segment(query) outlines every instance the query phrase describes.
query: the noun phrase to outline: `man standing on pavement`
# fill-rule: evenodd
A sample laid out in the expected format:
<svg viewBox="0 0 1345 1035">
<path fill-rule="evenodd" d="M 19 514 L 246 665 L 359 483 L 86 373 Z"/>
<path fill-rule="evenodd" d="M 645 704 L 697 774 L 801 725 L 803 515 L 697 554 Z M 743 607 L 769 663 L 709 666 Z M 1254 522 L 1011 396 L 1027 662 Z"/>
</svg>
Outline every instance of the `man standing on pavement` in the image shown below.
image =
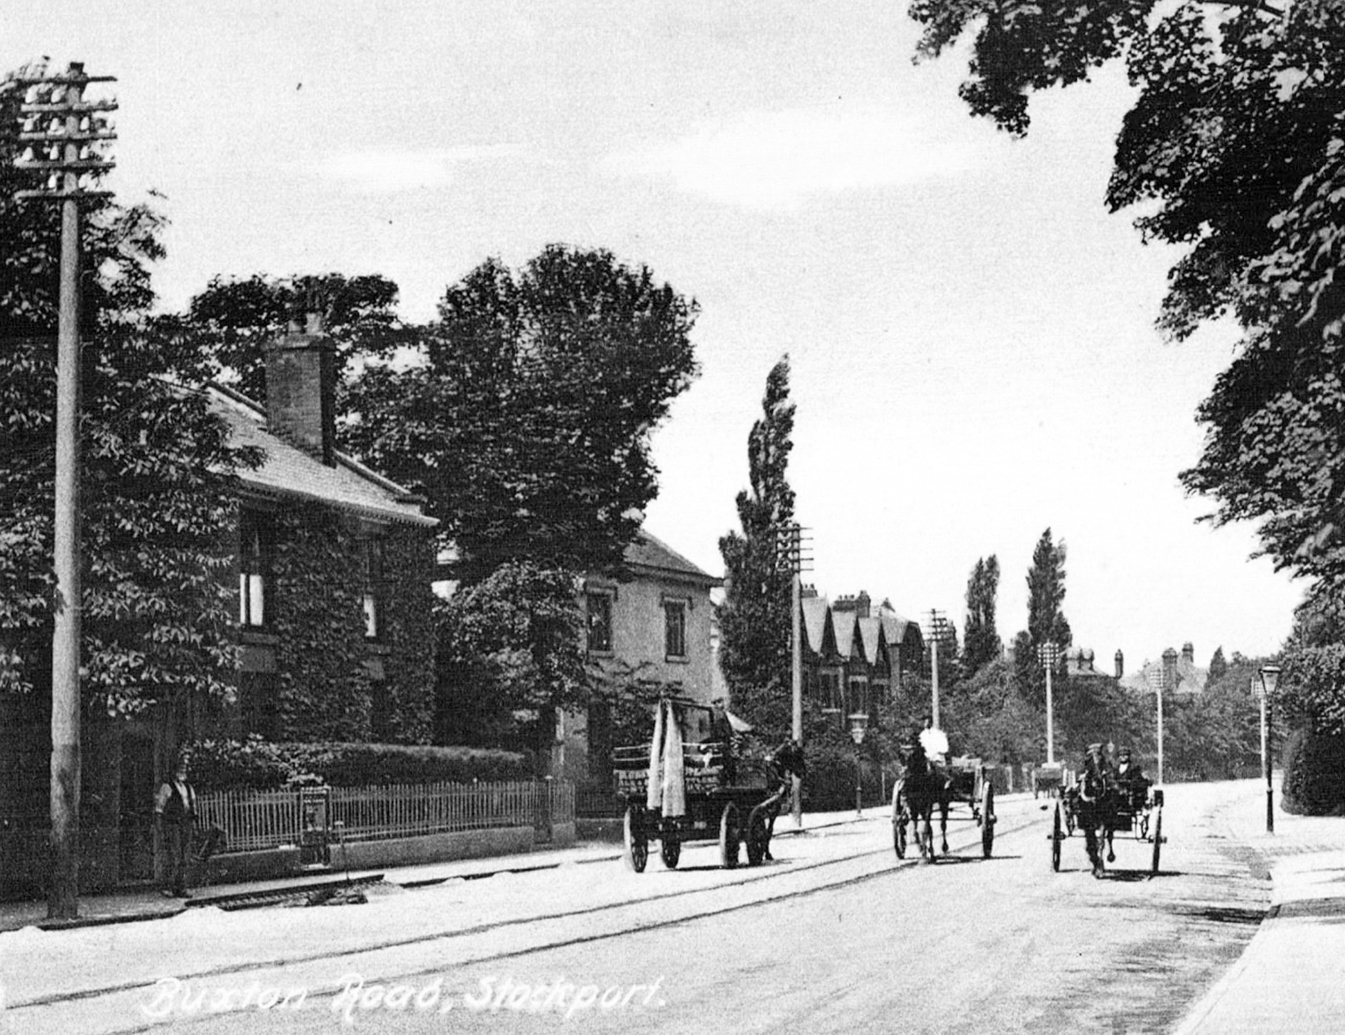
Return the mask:
<svg viewBox="0 0 1345 1035">
<path fill-rule="evenodd" d="M 196 792 L 188 781 L 188 763 L 185 757 L 179 757 L 174 778 L 160 786 L 155 799 L 155 816 L 167 854 L 166 886 L 161 893 L 166 897 L 190 898 L 187 882 L 193 831 L 196 816 Z"/>
</svg>

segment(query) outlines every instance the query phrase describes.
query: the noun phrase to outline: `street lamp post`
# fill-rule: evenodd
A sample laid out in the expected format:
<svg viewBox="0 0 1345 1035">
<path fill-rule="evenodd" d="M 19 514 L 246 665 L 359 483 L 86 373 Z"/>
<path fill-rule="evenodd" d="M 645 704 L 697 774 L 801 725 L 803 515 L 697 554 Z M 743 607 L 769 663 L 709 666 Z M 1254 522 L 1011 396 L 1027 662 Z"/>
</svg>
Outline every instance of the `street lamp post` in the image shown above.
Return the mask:
<svg viewBox="0 0 1345 1035">
<path fill-rule="evenodd" d="M 861 762 L 860 748 L 864 739 L 869 719 L 868 713 L 853 713 L 848 717 L 850 733 L 856 747 L 856 808 L 857 818 L 862 816 L 862 795 Z"/>
<path fill-rule="evenodd" d="M 1060 649 L 1057 644 L 1049 642 L 1039 645 L 1038 650 L 1039 660 L 1045 669 L 1046 685 L 1047 760 L 1048 765 L 1054 764 L 1053 700 L 1052 674 L 1060 656 Z"/>
<path fill-rule="evenodd" d="M 1269 739 L 1269 722 L 1272 696 L 1275 692 L 1281 669 L 1276 665 L 1265 665 L 1260 667 L 1259 674 L 1261 691 L 1259 695 L 1260 699 L 1261 729 L 1263 764 L 1266 782 L 1266 833 L 1274 833 L 1272 770 L 1272 761 Z"/>
</svg>

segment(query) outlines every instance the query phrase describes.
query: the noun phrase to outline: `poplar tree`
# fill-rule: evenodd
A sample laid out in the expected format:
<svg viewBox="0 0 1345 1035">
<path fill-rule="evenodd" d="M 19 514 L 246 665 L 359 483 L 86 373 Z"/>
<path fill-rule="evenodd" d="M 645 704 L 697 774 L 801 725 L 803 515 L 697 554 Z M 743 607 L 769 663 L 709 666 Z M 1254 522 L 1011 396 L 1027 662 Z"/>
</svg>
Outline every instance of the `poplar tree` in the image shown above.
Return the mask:
<svg viewBox="0 0 1345 1035">
<path fill-rule="evenodd" d="M 729 687 L 734 711 L 772 737 L 789 732 L 791 718 L 791 674 L 790 653 L 792 590 L 792 573 L 780 548 L 781 539 L 793 523 L 795 495 L 787 479 L 788 458 L 791 451 L 795 408 L 789 397 L 789 361 L 786 355 L 768 372 L 761 416 L 753 425 L 748 439 L 749 489 L 739 492 L 736 502 L 742 532 L 731 531 L 720 539 L 720 551 L 725 563 L 726 593 L 720 612 L 722 670 Z"/>
<path fill-rule="evenodd" d="M 986 664 L 1000 656 L 1002 647 L 996 626 L 997 595 L 1000 572 L 997 556 L 992 554 L 987 558 L 978 559 L 969 579 L 966 594 L 967 613 L 964 626 L 963 667 L 968 674 L 973 674 Z"/>
</svg>

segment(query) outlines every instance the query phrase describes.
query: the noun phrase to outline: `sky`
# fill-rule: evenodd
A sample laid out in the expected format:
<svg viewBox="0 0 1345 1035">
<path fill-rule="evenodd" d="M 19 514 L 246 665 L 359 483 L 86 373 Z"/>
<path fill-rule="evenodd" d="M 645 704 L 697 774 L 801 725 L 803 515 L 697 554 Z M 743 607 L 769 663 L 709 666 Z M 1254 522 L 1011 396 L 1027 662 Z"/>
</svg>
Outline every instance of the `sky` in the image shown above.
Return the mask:
<svg viewBox="0 0 1345 1035">
<path fill-rule="evenodd" d="M 813 551 L 807 580 L 832 599 L 863 590 L 916 620 L 937 609 L 963 628 L 967 579 L 978 558 L 996 555 L 1002 568 L 997 625 L 1006 641 L 1026 625 L 1026 571 L 1044 529 L 1067 545 L 1065 617 L 1104 669 L 1120 648 L 1129 670 L 1189 641 L 1203 665 L 1218 647 L 1256 657 L 1279 649 L 1304 586 L 1257 558 L 1254 528 L 1196 523 L 1213 503 L 1184 495 L 1178 473 L 1197 462 L 1204 434 L 1193 413 L 1235 353 L 1236 327 L 1213 325 L 1182 344 L 1164 341 L 1153 326 L 1176 249 L 1143 244 L 1129 212 L 1109 215 L 1103 202 L 1117 129 L 1131 97 L 1121 69 L 1104 69 L 1092 83 L 1036 97 L 1029 136 L 1016 140 L 971 117 L 956 95 L 966 51 L 914 63 L 917 27 L 894 0 L 619 3 L 614 0 L 359 0 L 60 0 L 6 0 L 0 20 L 0 71 L 47 54 L 55 67 L 82 60 L 89 75 L 116 75 L 116 169 L 105 182 L 125 203 L 150 199 L 171 220 L 155 282 L 163 309 L 180 309 L 215 276 L 380 273 L 400 285 L 403 317 L 428 320 L 446 287 L 491 255 L 519 268 L 550 242 L 607 249 L 696 300 L 699 376 L 652 438 L 661 491 L 646 513 L 646 528 L 712 574 L 723 574 L 718 538 L 738 525 L 734 496 L 748 485 L 746 442 L 772 365 L 788 354 L 797 413 L 789 476 Z"/>
</svg>

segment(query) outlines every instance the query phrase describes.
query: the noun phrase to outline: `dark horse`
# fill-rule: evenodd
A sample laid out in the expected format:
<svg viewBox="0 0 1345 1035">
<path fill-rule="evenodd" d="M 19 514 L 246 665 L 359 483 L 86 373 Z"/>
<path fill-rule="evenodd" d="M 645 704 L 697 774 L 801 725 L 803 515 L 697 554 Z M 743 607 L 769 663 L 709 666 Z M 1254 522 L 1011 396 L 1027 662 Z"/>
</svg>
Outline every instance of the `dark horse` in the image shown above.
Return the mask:
<svg viewBox="0 0 1345 1035">
<path fill-rule="evenodd" d="M 904 855 L 905 827 L 907 821 L 912 822 L 914 840 L 921 849 L 922 856 L 931 861 L 935 858 L 932 825 L 933 810 L 937 805 L 940 811 L 941 850 L 945 854 L 949 851 L 946 837 L 947 823 L 950 804 L 949 780 L 944 772 L 928 758 L 921 746 L 917 742 L 903 752 L 903 768 L 893 791 L 893 820 L 898 856 Z"/>
<path fill-rule="evenodd" d="M 1107 861 L 1114 861 L 1115 856 L 1112 847 L 1112 836 L 1115 823 L 1117 789 L 1111 773 L 1107 768 L 1093 764 L 1090 758 L 1079 776 L 1073 797 L 1077 825 L 1084 830 L 1086 849 L 1094 877 L 1101 878 L 1105 870 L 1102 855 L 1102 843 L 1107 845 Z"/>
</svg>

